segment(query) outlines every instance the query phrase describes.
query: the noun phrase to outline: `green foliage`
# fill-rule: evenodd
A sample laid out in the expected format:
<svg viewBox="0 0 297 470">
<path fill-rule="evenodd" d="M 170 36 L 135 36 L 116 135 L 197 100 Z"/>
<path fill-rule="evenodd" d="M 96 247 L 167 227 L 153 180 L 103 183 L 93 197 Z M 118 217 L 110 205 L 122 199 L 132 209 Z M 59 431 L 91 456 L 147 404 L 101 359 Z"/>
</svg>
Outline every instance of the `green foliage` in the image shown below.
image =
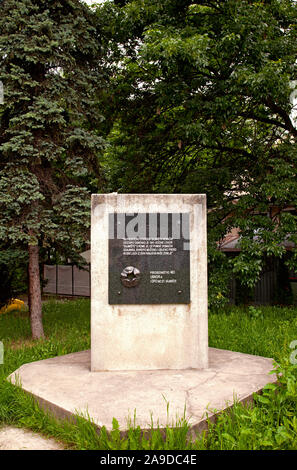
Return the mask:
<svg viewBox="0 0 297 470">
<path fill-rule="evenodd" d="M 97 97 L 102 77 L 100 38 L 91 10 L 79 0 L 51 0 L 45 3 L 34 0 L 4 0 L 1 5 L 0 32 L 0 79 L 4 85 L 4 104 L 0 106 L 0 240 L 18 247 L 26 247 L 28 243 L 45 248 L 54 246 L 56 251 L 65 252 L 69 255 L 79 251 L 88 238 L 89 216 L 89 194 L 99 177 L 98 160 L 104 146 L 100 131 L 102 116 Z"/>
<path fill-rule="evenodd" d="M 208 284 L 208 302 L 213 310 L 219 310 L 225 305 L 229 302 L 230 294 L 230 276 L 228 272 L 228 261 L 225 255 L 217 249 L 216 243 L 209 243 L 208 248 L 209 281 Z"/>
<path fill-rule="evenodd" d="M 219 312 L 210 312 L 209 321 L 210 346 L 269 357 L 276 359 L 275 371 L 278 376 L 278 384 L 268 384 L 260 395 L 256 395 L 254 406 L 235 403 L 233 408 L 218 415 L 216 423 L 209 422 L 209 432 L 189 438 L 189 424 L 183 415 L 174 422 L 169 422 L 165 430 L 158 426 L 158 416 L 151 416 L 151 427 L 144 433 L 137 424 L 137 410 L 135 410 L 133 419 L 128 418 L 129 430 L 123 433 L 115 416 L 110 432 L 104 427 L 97 433 L 94 423 L 87 412 L 78 412 L 75 423 L 68 421 L 59 421 L 39 408 L 31 396 L 7 382 L 6 377 L 23 364 L 29 362 L 90 348 L 89 327 L 90 329 L 90 300 L 82 300 L 59 302 L 51 301 L 43 304 L 46 339 L 31 342 L 29 319 L 25 313 L 11 313 L 0 317 L 0 329 L 5 349 L 5 362 L 0 367 L 0 424 L 10 424 L 29 428 L 44 435 L 54 437 L 70 449 L 107 450 L 156 450 L 193 449 L 283 450 L 296 449 L 297 441 L 296 415 L 297 405 L 297 366 L 291 363 L 292 350 L 291 344 L 297 337 L 296 309 L 271 307 L 227 308 Z M 168 410 L 170 403 L 164 403 Z"/>
<path fill-rule="evenodd" d="M 239 307 L 229 306 L 222 310 L 218 311 L 215 309 L 210 311 L 209 318 L 209 343 L 210 347 L 216 347 L 220 349 L 224 349 L 273 358 L 280 363 L 282 360 L 290 355 L 289 346 L 293 340 L 297 339 L 297 330 L 296 307 L 279 307 L 257 306 Z"/>
<path fill-rule="evenodd" d="M 297 367 L 285 362 L 281 365 L 276 365 L 274 371 L 277 375 L 278 379 L 278 384 L 267 384 L 260 395 L 254 395 L 255 405 L 245 407 L 237 403 L 230 413 L 222 413 L 214 426 L 211 422 L 209 435 L 204 440 L 204 448 L 209 449 L 232 450 L 295 450 L 297 445 L 296 409 L 297 403 Z"/>
</svg>

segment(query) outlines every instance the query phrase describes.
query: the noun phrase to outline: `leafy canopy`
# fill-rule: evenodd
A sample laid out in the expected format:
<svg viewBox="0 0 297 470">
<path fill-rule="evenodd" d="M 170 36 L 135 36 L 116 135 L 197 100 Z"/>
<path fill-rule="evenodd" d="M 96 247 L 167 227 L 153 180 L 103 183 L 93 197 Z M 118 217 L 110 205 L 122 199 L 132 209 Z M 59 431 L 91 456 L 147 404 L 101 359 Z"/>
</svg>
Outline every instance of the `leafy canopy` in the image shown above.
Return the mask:
<svg viewBox="0 0 297 470">
<path fill-rule="evenodd" d="M 207 193 L 209 212 L 208 220 L 210 271 L 210 287 L 214 286 L 214 300 L 225 290 L 231 269 L 247 286 L 252 286 L 259 277 L 264 257 L 285 257 L 284 239 L 289 245 L 297 242 L 296 195 L 297 158 L 296 145 L 297 129 L 292 114 L 292 87 L 296 78 L 296 28 L 297 2 L 286 0 L 259 1 L 243 0 L 208 1 L 170 0 L 135 0 L 123 2 L 110 2 L 100 7 L 98 13 L 101 18 L 112 13 L 113 19 L 106 27 L 110 37 L 111 58 L 119 66 L 110 87 L 110 111 L 114 124 L 110 137 L 111 144 L 106 155 L 105 166 L 109 184 L 108 189 L 124 192 L 180 192 Z M 237 226 L 241 235 L 241 254 L 232 261 L 228 261 L 223 253 L 218 252 L 216 243 Z M 288 260 L 297 269 L 297 257 L 294 249 Z"/>
</svg>

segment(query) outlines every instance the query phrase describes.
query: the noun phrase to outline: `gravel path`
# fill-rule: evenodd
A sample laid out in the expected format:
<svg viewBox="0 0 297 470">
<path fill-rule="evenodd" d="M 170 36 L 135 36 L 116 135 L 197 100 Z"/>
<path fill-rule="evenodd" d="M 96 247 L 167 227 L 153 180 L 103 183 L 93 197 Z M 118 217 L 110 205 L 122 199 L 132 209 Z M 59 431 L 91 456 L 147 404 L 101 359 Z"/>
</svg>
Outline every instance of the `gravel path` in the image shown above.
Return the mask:
<svg viewBox="0 0 297 470">
<path fill-rule="evenodd" d="M 64 448 L 62 445 L 53 439 L 45 437 L 33 432 L 26 429 L 22 429 L 9 426 L 5 426 L 0 428 L 0 451 L 5 450 L 63 450 Z"/>
</svg>

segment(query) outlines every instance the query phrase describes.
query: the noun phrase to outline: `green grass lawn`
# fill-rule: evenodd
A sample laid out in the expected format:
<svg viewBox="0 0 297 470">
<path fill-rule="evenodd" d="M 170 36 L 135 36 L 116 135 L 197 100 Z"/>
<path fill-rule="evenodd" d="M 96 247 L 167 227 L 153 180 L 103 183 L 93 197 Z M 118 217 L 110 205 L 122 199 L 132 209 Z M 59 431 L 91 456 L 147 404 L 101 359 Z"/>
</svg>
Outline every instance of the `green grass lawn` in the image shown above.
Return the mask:
<svg viewBox="0 0 297 470">
<path fill-rule="evenodd" d="M 209 346 L 274 358 L 278 365 L 279 383 L 265 387 L 262 395 L 257 396 L 254 406 L 237 404 L 228 412 L 221 413 L 218 417 L 216 424 L 210 424 L 208 434 L 199 435 L 195 438 L 188 440 L 188 426 L 186 421 L 181 421 L 173 428 L 167 428 L 165 434 L 158 429 L 144 436 L 139 428 L 131 428 L 126 436 L 121 436 L 116 419 L 116 408 L 114 412 L 113 431 L 108 435 L 104 428 L 99 435 L 90 421 L 78 416 L 76 424 L 56 421 L 53 417 L 41 410 L 34 402 L 32 398 L 7 382 L 5 377 L 25 363 L 78 351 L 90 348 L 90 302 L 86 298 L 73 301 L 57 302 L 53 301 L 43 304 L 45 340 L 31 342 L 29 318 L 27 312 L 12 312 L 8 314 L 0 315 L 0 340 L 4 345 L 4 364 L 0 366 L 0 425 L 9 424 L 26 427 L 57 439 L 67 447 L 73 449 L 152 449 L 156 450 L 193 449 L 297 449 L 297 365 L 292 365 L 289 358 L 295 356 L 290 346 L 291 342 L 297 339 L 297 309 L 286 307 L 254 307 L 246 308 L 230 307 L 218 313 L 209 313 Z M 159 417 L 154 417 L 155 423 Z"/>
</svg>

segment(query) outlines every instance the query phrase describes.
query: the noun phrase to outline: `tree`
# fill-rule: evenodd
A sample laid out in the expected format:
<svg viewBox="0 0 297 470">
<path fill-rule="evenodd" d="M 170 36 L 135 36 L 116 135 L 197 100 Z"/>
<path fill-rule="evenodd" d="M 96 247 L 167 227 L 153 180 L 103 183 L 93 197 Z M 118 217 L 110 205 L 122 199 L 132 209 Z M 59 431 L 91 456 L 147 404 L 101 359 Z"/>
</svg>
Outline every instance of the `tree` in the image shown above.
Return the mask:
<svg viewBox="0 0 297 470">
<path fill-rule="evenodd" d="M 249 0 L 202 1 L 176 0 L 136 0 L 125 2 L 112 2 L 100 8 L 100 13 L 113 11 L 114 20 L 109 26 L 114 35 L 109 42 L 114 59 L 118 61 L 118 70 L 114 79 L 110 107 L 115 125 L 110 135 L 111 144 L 105 157 L 109 183 L 108 189 L 126 192 L 199 192 L 207 194 L 208 206 L 211 210 L 208 218 L 210 277 L 213 299 L 224 298 L 231 269 L 247 286 L 252 286 L 259 277 L 265 256 L 283 257 L 285 253 L 284 240 L 297 244 L 297 179 L 296 124 L 291 117 L 292 107 L 290 97 L 296 74 L 296 2 L 288 0 L 257 1 Z M 238 227 L 241 235 L 241 254 L 229 262 L 218 250 L 217 244 L 233 227 Z M 297 269 L 297 253 L 294 248 L 287 262 Z"/>
<path fill-rule="evenodd" d="M 97 97 L 103 78 L 100 61 L 101 53 L 100 39 L 92 12 L 80 0 L 50 0 L 44 3 L 37 0 L 4 0 L 1 5 L 0 30 L 0 79 L 4 85 L 4 103 L 0 108 L 0 240 L 15 248 L 28 250 L 29 294 L 30 317 L 33 339 L 44 336 L 41 311 L 41 298 L 39 264 L 39 250 L 55 244 L 56 249 L 65 251 L 69 257 L 80 250 L 89 226 L 89 193 L 92 185 L 97 185 L 99 172 L 98 158 L 105 144 L 100 134 L 101 111 Z"/>
</svg>

